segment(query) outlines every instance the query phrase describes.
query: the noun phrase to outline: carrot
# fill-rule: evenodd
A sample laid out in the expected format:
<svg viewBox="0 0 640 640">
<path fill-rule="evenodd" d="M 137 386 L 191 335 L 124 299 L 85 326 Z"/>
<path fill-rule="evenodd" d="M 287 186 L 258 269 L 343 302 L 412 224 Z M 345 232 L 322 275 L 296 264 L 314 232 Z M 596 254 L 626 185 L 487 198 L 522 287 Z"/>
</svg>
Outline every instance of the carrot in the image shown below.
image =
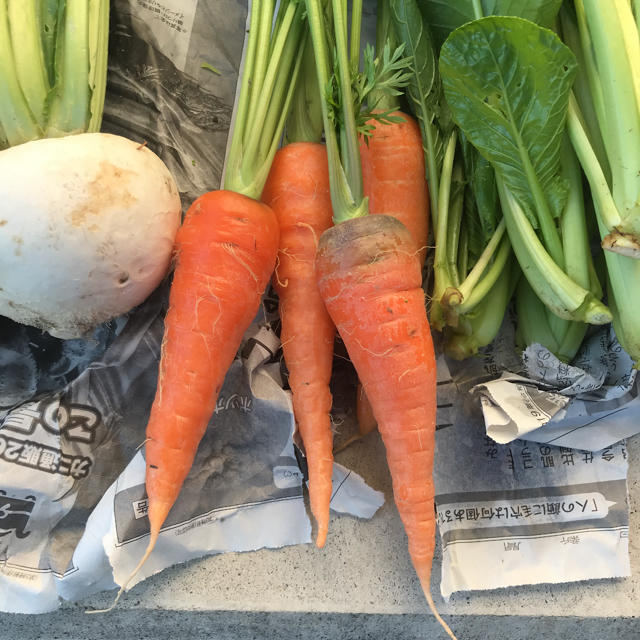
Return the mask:
<svg viewBox="0 0 640 640">
<path fill-rule="evenodd" d="M 436 361 L 426 312 L 420 265 L 412 235 L 392 216 L 377 215 L 352 219 L 326 231 L 320 239 L 316 262 L 318 282 L 322 297 L 343 341 L 371 403 L 387 453 L 387 459 L 393 483 L 394 498 L 408 538 L 410 556 L 428 602 L 441 623 L 446 626 L 436 612 L 430 593 L 430 578 L 435 539 L 433 464 L 436 409 Z"/>
<path fill-rule="evenodd" d="M 146 483 L 150 537 L 146 550 L 138 565 L 120 589 L 113 606 L 154 549 L 162 526 L 177 498 L 194 460 L 197 449 L 215 409 L 217 399 L 227 371 L 234 359 L 244 334 L 259 310 L 262 295 L 275 266 L 279 236 L 279 229 L 275 215 L 268 205 L 235 192 L 221 190 L 203 194 L 191 205 L 176 236 L 175 245 L 176 260 L 162 345 L 157 388 L 146 431 Z"/>
<path fill-rule="evenodd" d="M 244 69 L 229 150 L 226 158 L 224 188 L 201 196 L 191 205 L 177 234 L 175 247 L 176 261 L 162 346 L 157 389 L 146 431 L 146 483 L 150 532 L 148 545 L 142 559 L 119 590 L 112 608 L 154 549 L 161 529 L 191 468 L 200 441 L 214 412 L 219 392 L 245 332 L 258 312 L 262 295 L 273 273 L 278 252 L 279 228 L 275 214 L 269 206 L 259 201 L 284 125 L 282 114 L 287 112 L 300 66 L 304 8 L 297 0 L 281 0 L 276 20 L 275 3 L 256 3 L 252 6 Z"/>
<path fill-rule="evenodd" d="M 420 128 L 415 119 L 399 110 L 389 114 L 393 118 L 401 118 L 400 122 L 380 122 L 370 118 L 366 125 L 372 128 L 368 138 L 360 137 L 360 148 L 364 195 L 369 198 L 369 213 L 391 215 L 401 221 L 410 231 L 418 247 L 420 263 L 424 265 L 427 250 L 429 226 L 429 195 L 425 173 L 425 165 Z M 359 383 L 356 398 L 356 411 L 359 434 L 350 439 L 343 447 L 376 429 L 376 422 L 367 396 Z"/>
<path fill-rule="evenodd" d="M 166 317 L 157 390 L 146 431 L 146 485 L 149 502 L 150 542 L 146 556 L 150 551 L 192 465 L 199 442 L 215 409 L 217 398 L 227 371 L 234 359 L 244 334 L 259 310 L 262 295 L 275 266 L 280 228 L 273 212 L 266 204 L 233 192 L 221 190 L 204 194 L 191 205 L 176 238 L 176 264 Z"/>
<path fill-rule="evenodd" d="M 325 544 L 329 523 L 329 504 L 332 490 L 333 440 L 330 417 L 332 398 L 329 386 L 331 376 L 335 329 L 320 296 L 315 278 L 314 263 L 318 238 L 332 223 L 332 217 L 326 149 L 321 143 L 297 142 L 285 146 L 276 153 L 261 199 L 273 208 L 280 226 L 280 242 L 276 272 L 273 283 L 279 297 L 279 311 L 282 325 L 281 336 L 284 359 L 288 369 L 294 413 L 308 462 L 310 507 L 318 525 L 316 544 L 320 548 Z"/>
<path fill-rule="evenodd" d="M 435 444 L 436 394 L 436 361 L 426 309 L 418 247 L 406 225 L 390 215 L 369 215 L 368 200 L 364 195 L 356 118 L 353 107 L 353 69 L 357 67 L 359 22 L 361 18 L 361 4 L 351 5 L 351 32 L 348 26 L 346 0 L 332 1 L 333 21 L 328 47 L 323 9 L 321 0 L 305 0 L 315 53 L 319 88 L 329 87 L 332 65 L 337 97 L 324 94 L 323 119 L 330 171 L 330 186 L 335 226 L 324 232 L 320 239 L 316 257 L 316 275 L 321 295 L 371 403 L 386 450 L 396 504 L 407 534 L 410 555 L 429 607 L 450 637 L 456 638 L 436 610 L 430 590 L 430 581 L 435 540 L 433 464 Z"/>
<path fill-rule="evenodd" d="M 408 115 L 399 111 L 391 113 L 391 117 L 402 118 L 401 122 L 379 122 L 371 118 L 366 124 L 371 127 L 371 134 L 367 139 L 361 138 L 360 147 L 364 195 L 369 198 L 369 213 L 391 215 L 401 221 L 410 231 L 418 247 L 421 265 L 425 263 L 429 228 L 429 195 L 426 178 L 424 154 L 420 129 L 415 119 Z"/>
</svg>

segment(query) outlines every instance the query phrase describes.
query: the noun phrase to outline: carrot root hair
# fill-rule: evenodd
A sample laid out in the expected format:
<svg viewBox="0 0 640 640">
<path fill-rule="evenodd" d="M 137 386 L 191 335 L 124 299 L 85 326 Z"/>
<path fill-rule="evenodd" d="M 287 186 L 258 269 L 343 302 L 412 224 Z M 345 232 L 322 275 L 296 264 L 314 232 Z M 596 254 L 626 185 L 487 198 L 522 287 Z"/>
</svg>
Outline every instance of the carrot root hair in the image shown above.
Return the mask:
<svg viewBox="0 0 640 640">
<path fill-rule="evenodd" d="M 436 608 L 431 595 L 429 591 L 425 591 L 425 597 L 428 605 L 433 615 L 440 624 L 449 637 L 453 640 L 458 640 L 454 633 L 447 624 L 442 618 L 438 612 Z"/>
<path fill-rule="evenodd" d="M 128 586 L 141 569 L 152 552 L 156 544 L 159 535 L 159 531 L 152 531 L 150 537 L 148 545 L 143 556 L 137 565 L 119 589 L 113 602 L 108 608 L 102 609 L 89 610 L 84 613 L 88 614 L 107 613 L 114 609 L 122 595 L 126 590 Z"/>
<path fill-rule="evenodd" d="M 431 594 L 430 573 L 429 571 L 429 577 L 418 574 L 418 575 L 425 599 L 432 614 L 447 634 L 452 640 L 458 640 L 456 636 L 448 625 L 439 614 L 437 610 Z"/>
</svg>

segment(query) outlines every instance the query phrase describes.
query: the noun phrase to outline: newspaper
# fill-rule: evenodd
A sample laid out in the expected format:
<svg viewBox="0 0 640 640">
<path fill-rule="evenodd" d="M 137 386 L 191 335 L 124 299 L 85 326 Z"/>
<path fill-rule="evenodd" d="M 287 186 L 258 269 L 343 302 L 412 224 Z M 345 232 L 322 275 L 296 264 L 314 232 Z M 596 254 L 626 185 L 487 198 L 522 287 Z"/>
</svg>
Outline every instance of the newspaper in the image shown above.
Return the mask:
<svg viewBox="0 0 640 640">
<path fill-rule="evenodd" d="M 608 445 L 600 451 L 582 450 L 519 439 L 501 445 L 486 434 L 482 414 L 478 411 L 477 398 L 464 391 L 464 383 L 459 383 L 442 356 L 438 362 L 438 419 L 435 478 L 438 527 L 443 549 L 441 593 L 447 599 L 453 592 L 490 589 L 528 584 L 568 582 L 591 579 L 630 576 L 628 548 L 629 522 L 626 478 L 628 466 L 625 442 Z"/>
<path fill-rule="evenodd" d="M 168 278 L 142 305 L 125 316 L 97 328 L 90 340 L 60 340 L 2 318 L 0 361 L 0 612 L 39 613 L 56 610 L 61 598 L 72 600 L 121 585 L 139 560 L 148 541 L 147 497 L 145 491 L 144 432 L 154 394 L 169 284 Z M 208 554 L 310 543 L 312 530 L 304 495 L 303 454 L 296 448 L 291 399 L 282 375 L 276 295 L 269 289 L 226 377 L 210 423 L 180 497 L 168 517 L 155 550 L 133 584 L 169 566 Z M 116 0 L 112 7 L 109 74 L 103 130 L 146 142 L 173 171 L 185 207 L 203 192 L 219 187 L 246 27 L 247 7 L 243 1 Z M 356 474 L 336 464 L 331 509 L 369 519 L 383 503 L 382 493 L 373 490 Z M 219 70 L 219 75 L 201 67 L 203 61 Z"/>
<path fill-rule="evenodd" d="M 497 442 L 503 444 L 522 438 L 530 441 L 593 451 L 601 450 L 640 432 L 640 402 L 636 372 L 633 361 L 619 344 L 611 326 L 600 329 L 585 341 L 571 364 L 561 362 L 543 346 L 536 344 L 527 347 L 523 354 L 521 374 L 504 369 L 499 377 L 478 384 L 471 389 L 480 396 L 487 435 Z"/>
</svg>

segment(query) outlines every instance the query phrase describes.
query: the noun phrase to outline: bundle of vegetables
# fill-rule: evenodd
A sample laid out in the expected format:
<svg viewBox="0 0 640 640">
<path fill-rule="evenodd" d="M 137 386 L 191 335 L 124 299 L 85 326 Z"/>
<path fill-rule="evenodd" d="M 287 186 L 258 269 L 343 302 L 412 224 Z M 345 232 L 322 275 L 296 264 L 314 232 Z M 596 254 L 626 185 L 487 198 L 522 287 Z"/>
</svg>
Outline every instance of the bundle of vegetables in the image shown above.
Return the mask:
<svg viewBox="0 0 640 640">
<path fill-rule="evenodd" d="M 96 132 L 100 130 L 105 95 L 109 28 L 109 0 L 0 0 L 0 149 L 45 137 L 55 137 L 84 132 Z"/>
<path fill-rule="evenodd" d="M 495 338 L 514 292 L 520 344 L 541 343 L 566 362 L 574 358 L 589 326 L 613 322 L 620 342 L 636 361 L 640 359 L 640 345 L 635 338 L 640 324 L 628 310 L 638 278 L 632 254 L 633 214 L 638 202 L 638 145 L 632 141 L 638 130 L 637 69 L 638 33 L 629 4 L 621 0 L 610 9 L 597 2 L 576 2 L 578 29 L 567 6 L 563 10 L 563 38 L 585 54 L 578 59 L 554 31 L 562 0 L 539 0 L 523 3 L 462 0 L 447 6 L 435 0 L 389 0 L 395 32 L 413 61 L 408 100 L 421 125 L 427 163 L 435 241 L 434 278 L 430 315 L 434 327 L 445 332 L 445 349 L 456 358 L 468 357 Z M 606 256 L 609 283 L 606 307 L 597 272 L 601 251 L 592 257 L 594 224 L 590 199 L 584 199 L 581 164 L 589 180 L 603 240 Z M 614 124 L 618 92 L 626 100 L 625 117 Z M 571 93 L 574 86 L 584 108 L 584 120 Z M 588 29 L 599 32 L 604 46 L 591 41 Z M 609 163 L 618 161 L 618 169 L 609 174 Z M 624 22 L 623 38 L 613 35 Z M 622 145 L 623 131 L 630 132 Z"/>
<path fill-rule="evenodd" d="M 638 228 L 640 221 L 640 42 L 639 32 L 640 13 L 636 2 L 634 12 L 629 2 L 618 0 L 608 3 L 586 0 L 576 0 L 573 12 L 570 6 L 564 6 L 560 15 L 563 35 L 579 62 L 579 70 L 568 114 L 568 133 L 589 184 L 598 230 L 606 261 L 608 302 L 613 314 L 613 325 L 619 342 L 636 363 L 640 362 L 640 323 L 637 305 L 640 295 L 640 253 L 638 249 Z"/>
</svg>

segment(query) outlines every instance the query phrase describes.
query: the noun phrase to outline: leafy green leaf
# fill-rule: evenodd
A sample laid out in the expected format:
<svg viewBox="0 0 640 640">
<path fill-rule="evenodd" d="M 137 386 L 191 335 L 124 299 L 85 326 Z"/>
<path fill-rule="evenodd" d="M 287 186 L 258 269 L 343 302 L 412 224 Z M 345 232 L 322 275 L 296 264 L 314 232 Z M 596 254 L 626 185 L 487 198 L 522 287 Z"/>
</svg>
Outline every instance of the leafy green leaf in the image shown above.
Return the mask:
<svg viewBox="0 0 640 640">
<path fill-rule="evenodd" d="M 566 199 L 566 184 L 559 174 L 560 152 L 570 90 L 576 69 L 575 57 L 554 33 L 523 19 L 510 17 L 489 17 L 466 24 L 453 32 L 442 47 L 440 65 L 445 94 L 455 120 L 470 141 L 491 164 L 515 196 L 534 228 L 550 224 L 550 217 L 559 215 Z"/>
<path fill-rule="evenodd" d="M 412 111 L 420 123 L 425 150 L 431 198 L 432 211 L 437 214 L 438 185 L 444 152 L 445 141 L 451 128 L 451 118 L 445 102 L 432 38 L 420 12 L 416 0 L 390 0 L 391 15 L 399 40 L 404 43 L 406 53 L 411 59 L 411 74 L 407 87 L 407 93 Z"/>
<path fill-rule="evenodd" d="M 501 212 L 493 167 L 469 142 L 465 136 L 460 135 L 460 144 L 463 156 L 466 177 L 471 197 L 465 198 L 470 202 L 470 206 L 477 207 L 477 225 L 483 249 L 498 224 Z"/>
<path fill-rule="evenodd" d="M 473 0 L 418 0 L 419 5 L 432 31 L 437 47 L 440 47 L 451 31 L 472 20 L 482 17 L 474 14 Z M 552 27 L 563 0 L 481 0 L 483 16 L 498 15 L 522 17 L 547 28 Z"/>
</svg>

